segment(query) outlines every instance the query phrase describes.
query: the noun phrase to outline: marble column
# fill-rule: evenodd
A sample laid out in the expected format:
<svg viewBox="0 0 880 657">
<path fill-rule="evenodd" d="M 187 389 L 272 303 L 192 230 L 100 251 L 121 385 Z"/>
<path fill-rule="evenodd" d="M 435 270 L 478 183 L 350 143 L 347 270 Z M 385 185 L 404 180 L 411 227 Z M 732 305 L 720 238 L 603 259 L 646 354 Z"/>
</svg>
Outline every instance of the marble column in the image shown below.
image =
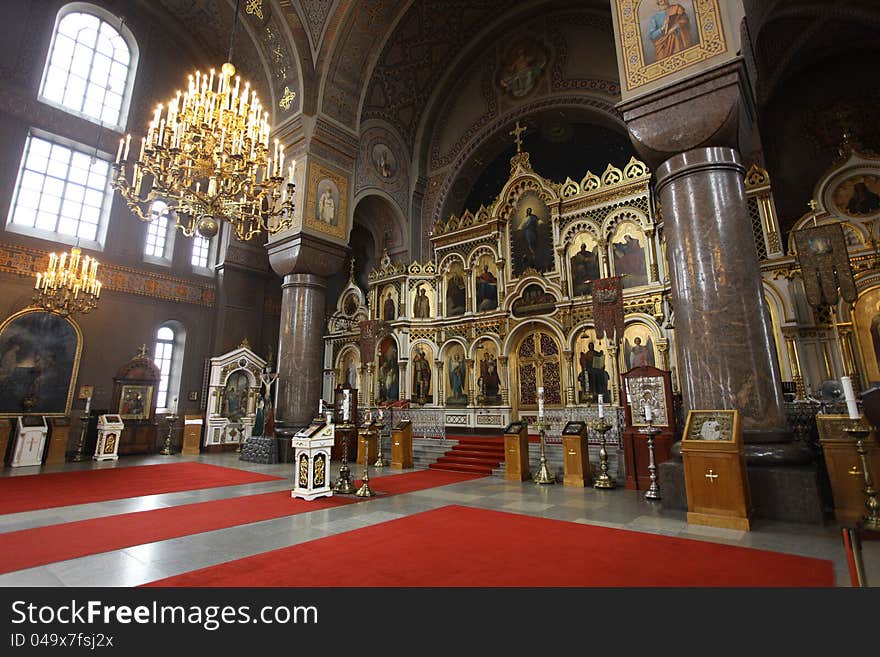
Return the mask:
<svg viewBox="0 0 880 657">
<path fill-rule="evenodd" d="M 686 411 L 690 409 L 739 409 L 743 428 L 755 441 L 759 432 L 776 441 L 785 427 L 779 371 L 769 317 L 763 299 L 763 289 L 747 205 L 743 178 L 745 170 L 737 152 L 733 148 L 715 146 L 693 149 L 669 158 L 657 170 L 657 191 L 663 208 L 674 305 L 679 372 Z"/>
<path fill-rule="evenodd" d="M 287 274 L 282 285 L 282 309 L 279 342 L 278 386 L 276 416 L 280 422 L 306 425 L 312 417 L 322 390 L 323 364 L 322 366 L 326 279 L 312 274 Z"/>
</svg>

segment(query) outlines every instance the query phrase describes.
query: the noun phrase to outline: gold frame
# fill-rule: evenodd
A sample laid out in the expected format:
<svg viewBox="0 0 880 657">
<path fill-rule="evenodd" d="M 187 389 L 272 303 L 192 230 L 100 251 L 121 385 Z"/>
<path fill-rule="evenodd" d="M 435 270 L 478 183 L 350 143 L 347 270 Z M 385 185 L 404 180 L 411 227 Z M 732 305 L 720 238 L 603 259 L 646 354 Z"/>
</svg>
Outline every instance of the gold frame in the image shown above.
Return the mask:
<svg viewBox="0 0 880 657">
<path fill-rule="evenodd" d="M 348 223 L 349 219 L 347 214 L 348 192 L 348 180 L 344 173 L 320 163 L 312 161 L 308 164 L 307 191 L 307 200 L 303 218 L 303 227 L 310 230 L 344 240 L 348 237 Z M 326 179 L 332 181 L 335 185 L 339 194 L 339 205 L 337 209 L 338 223 L 334 226 L 318 220 L 315 216 L 317 203 L 317 193 L 320 182 Z"/>
<path fill-rule="evenodd" d="M 77 337 L 77 345 L 71 372 L 71 379 L 69 383 L 64 412 L 46 413 L 12 413 L 0 412 L 0 418 L 12 418 L 24 415 L 40 415 L 44 417 L 65 417 L 69 415 L 75 392 L 83 345 L 83 334 L 77 323 L 69 316 L 61 317 L 72 325 Z M 0 325 L 0 336 L 13 321 L 26 314 L 38 312 L 52 314 L 40 308 L 33 306 L 29 306 L 7 317 Z"/>
<path fill-rule="evenodd" d="M 700 62 L 726 53 L 728 49 L 724 35 L 722 14 L 717 0 L 693 0 L 694 12 L 692 29 L 696 31 L 698 39 L 697 44 L 681 52 L 646 65 L 643 51 L 641 27 L 639 20 L 639 5 L 650 0 L 616 0 L 617 14 L 619 26 L 619 53 L 624 69 L 624 84 L 627 91 L 631 91 L 664 77 L 688 68 Z"/>
<path fill-rule="evenodd" d="M 154 385 L 146 384 L 123 384 L 121 387 L 117 414 L 123 419 L 132 419 L 136 420 L 147 419 L 150 417 L 153 391 Z M 144 407 L 140 414 L 129 414 L 123 413 L 123 404 L 126 397 L 126 393 L 130 390 L 146 391 Z"/>
<path fill-rule="evenodd" d="M 682 447 L 698 444 L 703 448 L 709 445 L 726 446 L 732 444 L 740 445 L 742 441 L 739 411 L 730 409 L 689 410 L 682 438 Z M 730 436 L 722 439 L 704 439 L 697 432 L 696 422 L 701 418 L 708 419 L 716 418 L 720 416 L 726 416 L 730 418 Z M 700 428 L 704 425 L 701 421 Z"/>
</svg>

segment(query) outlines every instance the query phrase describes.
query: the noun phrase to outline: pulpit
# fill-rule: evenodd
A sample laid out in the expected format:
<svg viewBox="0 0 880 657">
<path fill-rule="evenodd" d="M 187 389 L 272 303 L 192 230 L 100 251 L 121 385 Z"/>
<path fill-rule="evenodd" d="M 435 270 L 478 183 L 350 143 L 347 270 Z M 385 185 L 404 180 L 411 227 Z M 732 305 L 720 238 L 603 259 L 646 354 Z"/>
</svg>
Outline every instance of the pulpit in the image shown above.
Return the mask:
<svg viewBox="0 0 880 657">
<path fill-rule="evenodd" d="M 681 445 L 688 507 L 687 519 L 688 523 L 749 531 L 750 527 L 751 499 L 738 412 L 734 410 L 690 410 L 688 416 Z"/>
<path fill-rule="evenodd" d="M 45 461 L 46 465 L 53 464 L 63 464 L 66 460 L 66 454 L 69 440 L 70 426 L 70 419 L 66 417 L 56 417 L 50 419 L 49 445 Z"/>
<path fill-rule="evenodd" d="M 378 431 L 373 423 L 363 426 L 358 431 L 358 440 L 357 463 L 364 465 L 365 454 L 371 466 L 378 457 Z"/>
<path fill-rule="evenodd" d="M 186 414 L 184 420 L 184 427 L 181 455 L 199 455 L 202 435 L 203 423 L 203 419 L 201 415 L 192 415 Z"/>
<path fill-rule="evenodd" d="M 844 415 L 820 414 L 816 416 L 820 444 L 822 449 L 831 487 L 836 521 L 841 526 L 854 527 L 863 519 L 867 511 L 864 474 L 860 456 L 857 451 L 855 438 L 843 430 L 860 423 Z M 880 480 L 880 449 L 875 431 L 865 440 L 866 458 L 872 482 L 876 489 Z"/>
<path fill-rule="evenodd" d="M 505 457 L 505 479 L 515 481 L 524 481 L 530 478 L 529 454 L 528 449 L 528 425 L 526 421 L 509 423 L 504 433 Z"/>
<path fill-rule="evenodd" d="M 44 450 L 48 432 L 48 426 L 44 417 L 37 415 L 18 416 L 16 423 L 16 431 L 13 455 L 10 463 L 11 467 L 40 466 L 42 463 Z"/>
<path fill-rule="evenodd" d="M 398 469 L 413 468 L 412 431 L 412 422 L 408 420 L 404 420 L 396 425 L 392 430 L 392 451 L 391 468 Z"/>
<path fill-rule="evenodd" d="M 311 500 L 324 496 L 332 496 L 329 473 L 330 459 L 330 451 L 333 445 L 335 429 L 329 412 L 326 421 L 316 420 L 310 425 L 297 432 L 291 440 L 294 457 L 295 470 L 294 475 L 294 488 L 291 492 L 291 497 Z"/>
<path fill-rule="evenodd" d="M 97 433 L 97 441 L 94 454 L 92 459 L 97 461 L 108 460 L 114 460 L 118 459 L 118 451 L 120 444 L 120 437 L 124 430 L 125 426 L 120 415 L 114 415 L 107 414 L 98 416 Z"/>
<path fill-rule="evenodd" d="M 564 475 L 563 482 L 565 486 L 586 487 L 592 485 L 592 467 L 589 461 L 588 444 L 587 446 L 588 431 L 587 424 L 582 421 L 573 421 L 567 423 L 563 429 L 562 436 L 564 459 Z"/>
</svg>

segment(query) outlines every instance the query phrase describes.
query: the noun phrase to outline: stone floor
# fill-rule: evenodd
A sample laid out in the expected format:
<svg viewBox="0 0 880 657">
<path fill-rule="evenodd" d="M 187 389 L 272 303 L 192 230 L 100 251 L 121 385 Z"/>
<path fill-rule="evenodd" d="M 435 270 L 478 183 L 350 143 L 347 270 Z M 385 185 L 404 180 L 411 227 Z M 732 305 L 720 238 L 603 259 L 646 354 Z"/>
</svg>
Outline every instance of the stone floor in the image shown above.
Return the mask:
<svg viewBox="0 0 880 657">
<path fill-rule="evenodd" d="M 832 560 L 838 587 L 851 586 L 839 528 L 834 523 L 825 526 L 756 520 L 750 532 L 687 524 L 684 511 L 664 509 L 662 501 L 647 501 L 640 492 L 618 488 L 611 490 L 580 489 L 567 486 L 511 482 L 495 476 L 386 498 L 379 497 L 360 504 L 322 510 L 127 548 L 0 575 L 0 586 L 134 586 L 184 572 L 374 524 L 453 503 L 569 521 L 764 549 Z M 0 532 L 203 501 L 222 499 L 291 488 L 290 479 L 252 484 L 155 495 L 34 511 L 0 516 Z M 193 457 L 169 456 L 124 457 L 118 461 L 72 463 L 42 468 L 43 472 L 130 466 L 191 460 L 287 477 L 292 475 L 292 464 L 263 465 L 240 461 L 234 453 Z M 867 584 L 880 587 L 880 541 L 864 541 L 863 556 Z M 39 468 L 5 468 L 0 476 L 19 476 L 41 472 Z M 401 474 L 405 470 L 371 469 L 371 477 Z M 354 466 L 351 475 L 360 478 L 361 466 Z M 332 463 L 331 472 L 334 480 L 340 464 Z"/>
</svg>

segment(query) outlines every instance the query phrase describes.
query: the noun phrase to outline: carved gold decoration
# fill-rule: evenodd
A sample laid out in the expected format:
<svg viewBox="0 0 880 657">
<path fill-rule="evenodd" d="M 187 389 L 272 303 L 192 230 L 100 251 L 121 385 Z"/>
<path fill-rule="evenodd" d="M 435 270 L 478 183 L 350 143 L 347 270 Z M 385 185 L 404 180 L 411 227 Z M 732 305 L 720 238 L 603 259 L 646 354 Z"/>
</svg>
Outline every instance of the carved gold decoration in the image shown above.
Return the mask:
<svg viewBox="0 0 880 657">
<path fill-rule="evenodd" d="M 308 194 L 304 215 L 304 227 L 311 230 L 342 240 L 346 239 L 348 235 L 347 225 L 348 219 L 347 211 L 348 195 L 348 179 L 344 173 L 311 160 L 309 164 L 309 169 L 307 186 Z M 335 204 L 333 215 L 336 223 L 329 223 L 318 218 L 317 212 L 319 196 L 319 186 L 326 181 L 332 182 L 338 193 L 338 200 Z"/>
<path fill-rule="evenodd" d="M 289 89 L 289 87 L 285 85 L 283 92 L 282 98 L 279 102 L 279 106 L 283 109 L 288 110 L 291 108 L 292 103 L 296 96 L 296 92 Z"/>
</svg>

